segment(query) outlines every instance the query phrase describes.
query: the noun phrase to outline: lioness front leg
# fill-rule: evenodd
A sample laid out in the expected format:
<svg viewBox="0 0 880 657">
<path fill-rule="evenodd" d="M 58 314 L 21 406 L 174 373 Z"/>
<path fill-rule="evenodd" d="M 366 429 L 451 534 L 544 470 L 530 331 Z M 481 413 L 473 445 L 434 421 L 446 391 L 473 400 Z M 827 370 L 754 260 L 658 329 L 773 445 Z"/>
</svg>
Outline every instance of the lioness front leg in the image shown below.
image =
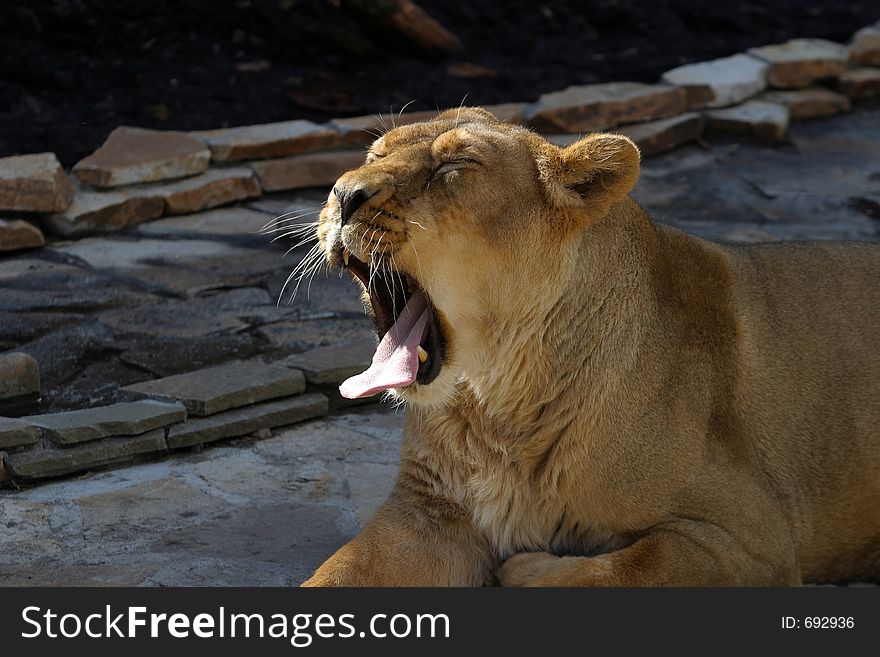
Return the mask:
<svg viewBox="0 0 880 657">
<path fill-rule="evenodd" d="M 695 521 L 676 521 L 658 525 L 630 546 L 617 551 L 592 557 L 565 556 L 561 557 L 544 552 L 514 554 L 498 570 L 498 578 L 503 586 L 780 586 L 800 585 L 801 579 L 793 553 L 784 548 L 780 552 L 767 545 L 747 545 L 716 525 Z"/>
<path fill-rule="evenodd" d="M 302 586 L 310 587 L 345 586 L 479 586 L 490 581 L 494 565 L 484 539 L 475 532 L 469 520 L 456 507 L 443 505 L 438 509 L 436 500 L 430 501 L 396 490 L 360 534 L 330 557 Z"/>
</svg>

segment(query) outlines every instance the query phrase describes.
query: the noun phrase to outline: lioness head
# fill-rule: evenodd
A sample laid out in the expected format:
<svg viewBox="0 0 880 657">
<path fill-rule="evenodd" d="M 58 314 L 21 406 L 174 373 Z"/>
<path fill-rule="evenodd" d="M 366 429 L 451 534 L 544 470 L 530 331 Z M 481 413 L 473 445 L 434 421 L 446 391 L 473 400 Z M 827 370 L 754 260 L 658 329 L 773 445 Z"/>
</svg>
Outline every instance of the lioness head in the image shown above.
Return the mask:
<svg viewBox="0 0 880 657">
<path fill-rule="evenodd" d="M 459 381 L 499 358 L 499 333 L 512 332 L 554 301 L 563 265 L 571 266 L 576 256 L 573 246 L 586 228 L 604 218 L 613 204 L 630 192 L 639 175 L 639 153 L 631 141 L 621 135 L 593 134 L 561 149 L 529 130 L 501 122 L 481 108 L 448 110 L 431 121 L 395 128 L 372 143 L 364 165 L 339 177 L 319 218 L 318 237 L 329 265 L 346 269 L 363 286 L 365 306 L 373 316 L 380 343 L 369 370 L 345 382 L 340 391 L 350 398 L 386 391 L 417 403 L 439 405 L 450 399 Z"/>
</svg>

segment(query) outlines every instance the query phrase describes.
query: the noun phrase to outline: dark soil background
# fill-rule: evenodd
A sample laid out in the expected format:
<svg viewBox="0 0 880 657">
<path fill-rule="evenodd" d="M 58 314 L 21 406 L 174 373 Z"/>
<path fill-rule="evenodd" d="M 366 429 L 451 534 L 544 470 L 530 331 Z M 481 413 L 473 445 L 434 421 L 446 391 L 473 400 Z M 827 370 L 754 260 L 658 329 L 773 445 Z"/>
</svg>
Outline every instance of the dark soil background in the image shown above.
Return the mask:
<svg viewBox="0 0 880 657">
<path fill-rule="evenodd" d="M 201 129 L 303 118 L 325 120 L 338 116 L 395 111 L 414 99 L 411 110 L 459 105 L 465 97 L 470 105 L 534 100 L 539 94 L 573 84 L 620 80 L 655 81 L 663 71 L 682 63 L 724 56 L 751 47 L 798 37 L 821 37 L 843 42 L 857 29 L 880 19 L 880 0 L 776 0 L 741 2 L 710 0 L 606 0 L 539 2 L 524 0 L 418 0 L 421 6 L 461 40 L 464 50 L 447 59 L 428 58 L 398 38 L 368 30 L 330 0 L 39 0 L 7 2 L 0 5 L 0 155 L 53 150 L 68 167 L 97 147 L 114 127 L 123 124 L 169 129 Z"/>
</svg>

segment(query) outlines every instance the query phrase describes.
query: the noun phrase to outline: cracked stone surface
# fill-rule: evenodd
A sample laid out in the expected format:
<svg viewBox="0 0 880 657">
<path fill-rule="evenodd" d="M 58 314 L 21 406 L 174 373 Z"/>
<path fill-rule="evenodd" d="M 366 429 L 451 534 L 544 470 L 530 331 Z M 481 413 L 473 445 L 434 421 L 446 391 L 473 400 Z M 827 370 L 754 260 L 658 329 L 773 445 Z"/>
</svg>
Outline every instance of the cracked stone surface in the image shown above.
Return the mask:
<svg viewBox="0 0 880 657">
<path fill-rule="evenodd" d="M 712 138 L 708 149 L 688 146 L 645 162 L 634 196 L 657 220 L 708 239 L 736 241 L 800 240 L 809 239 L 878 239 L 880 191 L 880 136 L 875 127 L 880 119 L 880 110 L 876 106 L 839 117 L 792 124 L 786 144 L 770 146 L 732 137 Z M 741 231 L 757 231 L 750 236 Z"/>
<path fill-rule="evenodd" d="M 247 440 L 166 460 L 50 483 L 16 492 L 0 493 L 0 585 L 295 585 L 307 577 L 333 550 L 356 533 L 387 495 L 394 481 L 403 415 L 388 409 L 321 419 L 276 432 L 276 436 L 255 442 Z"/>
</svg>

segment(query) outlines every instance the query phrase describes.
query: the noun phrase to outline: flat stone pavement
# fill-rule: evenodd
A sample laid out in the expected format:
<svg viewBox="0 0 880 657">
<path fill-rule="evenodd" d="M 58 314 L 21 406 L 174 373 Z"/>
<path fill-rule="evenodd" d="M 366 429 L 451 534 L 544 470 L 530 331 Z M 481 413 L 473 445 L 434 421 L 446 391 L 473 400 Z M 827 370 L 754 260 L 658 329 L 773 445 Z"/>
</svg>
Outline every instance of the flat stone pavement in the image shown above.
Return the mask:
<svg viewBox="0 0 880 657">
<path fill-rule="evenodd" d="M 239 439 L 167 460 L 65 479 L 20 491 L 0 491 L 0 584 L 285 585 L 299 583 L 318 563 L 359 529 L 393 484 L 404 412 L 374 407 L 295 426 L 264 440 Z M 39 360 L 48 405 L 58 409 L 114 401 L 119 386 L 227 360 L 257 355 L 272 359 L 319 345 L 345 341 L 369 333 L 352 285 L 335 277 L 316 277 L 309 296 L 301 295 L 293 306 L 275 305 L 287 271 L 302 257 L 302 250 L 282 260 L 284 247 L 254 233 L 261 224 L 290 207 L 316 207 L 327 192 L 264 199 L 247 207 L 157 221 L 123 233 L 68 242 L 0 260 L 0 348 L 29 352 Z M 832 119 L 793 124 L 788 142 L 771 148 L 749 140 L 716 139 L 646 160 L 635 196 L 657 219 L 710 239 L 761 241 L 776 239 L 878 239 L 880 210 L 880 107 L 874 104 Z"/>
<path fill-rule="evenodd" d="M 0 585 L 175 586 L 286 586 L 300 583 L 334 550 L 356 534 L 386 497 L 395 479 L 404 411 L 373 409 L 365 413 L 350 413 L 301 424 L 263 440 L 240 439 L 205 451 L 156 462 L 64 480 L 0 496 Z"/>
</svg>

